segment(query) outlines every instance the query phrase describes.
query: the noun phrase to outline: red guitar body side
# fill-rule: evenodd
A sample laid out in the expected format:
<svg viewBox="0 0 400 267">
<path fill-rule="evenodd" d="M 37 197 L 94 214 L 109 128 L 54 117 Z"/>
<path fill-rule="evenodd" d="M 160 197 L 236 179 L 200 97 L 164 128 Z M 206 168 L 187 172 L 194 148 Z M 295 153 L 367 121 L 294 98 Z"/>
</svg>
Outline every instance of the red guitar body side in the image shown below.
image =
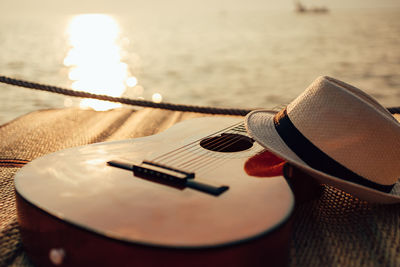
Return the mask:
<svg viewBox="0 0 400 267">
<path fill-rule="evenodd" d="M 177 249 L 137 245 L 108 238 L 77 227 L 56 218 L 42 211 L 25 200 L 17 194 L 17 200 L 19 221 L 23 243 L 30 258 L 37 266 L 55 266 L 49 259 L 50 250 L 56 248 L 62 248 L 67 252 L 64 263 L 59 266 L 134 266 L 173 266 L 177 267 L 198 266 L 239 266 L 286 266 L 289 258 L 289 244 L 292 224 L 290 219 L 273 231 L 257 238 L 236 244 L 213 248 L 187 249 L 183 248 Z"/>
</svg>

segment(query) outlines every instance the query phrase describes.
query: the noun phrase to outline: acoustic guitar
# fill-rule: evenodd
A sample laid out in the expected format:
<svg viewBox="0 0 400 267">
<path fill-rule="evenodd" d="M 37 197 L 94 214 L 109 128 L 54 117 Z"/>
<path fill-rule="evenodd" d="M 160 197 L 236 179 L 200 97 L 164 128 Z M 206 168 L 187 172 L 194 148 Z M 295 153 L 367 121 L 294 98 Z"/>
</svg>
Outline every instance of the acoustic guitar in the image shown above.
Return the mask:
<svg viewBox="0 0 400 267">
<path fill-rule="evenodd" d="M 50 154 L 34 160 L 22 168 L 15 176 L 15 184 L 18 216 L 23 244 L 31 260 L 38 266 L 281 266 L 287 264 L 291 215 L 294 205 L 294 199 L 291 189 L 283 176 L 261 178 L 248 175 L 244 169 L 245 162 L 264 149 L 247 135 L 242 118 L 228 117 L 196 118 L 182 122 L 157 135 L 129 140 L 100 143 L 68 149 Z"/>
</svg>

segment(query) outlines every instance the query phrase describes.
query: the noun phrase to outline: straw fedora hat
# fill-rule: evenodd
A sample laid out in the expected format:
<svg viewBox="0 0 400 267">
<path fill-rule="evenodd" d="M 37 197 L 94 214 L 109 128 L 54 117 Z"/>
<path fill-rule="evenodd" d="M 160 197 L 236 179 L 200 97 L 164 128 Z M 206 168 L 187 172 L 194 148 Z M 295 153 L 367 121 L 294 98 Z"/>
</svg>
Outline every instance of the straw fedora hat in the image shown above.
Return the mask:
<svg viewBox="0 0 400 267">
<path fill-rule="evenodd" d="M 362 91 L 341 81 L 328 77 L 319 77 L 298 97 L 285 108 L 278 113 L 264 110 L 257 110 L 248 114 L 245 120 L 246 127 L 251 137 L 272 152 L 296 166 L 304 170 L 322 183 L 332 185 L 356 196 L 361 199 L 378 203 L 400 203 L 400 124 L 387 110 L 371 97 Z"/>
</svg>

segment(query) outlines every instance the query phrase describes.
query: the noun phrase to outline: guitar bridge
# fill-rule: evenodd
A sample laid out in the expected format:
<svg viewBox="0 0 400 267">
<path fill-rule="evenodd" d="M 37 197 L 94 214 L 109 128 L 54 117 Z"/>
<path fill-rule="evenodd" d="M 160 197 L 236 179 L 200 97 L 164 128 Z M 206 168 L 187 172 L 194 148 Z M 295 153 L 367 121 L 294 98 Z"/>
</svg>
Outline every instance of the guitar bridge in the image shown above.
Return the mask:
<svg viewBox="0 0 400 267">
<path fill-rule="evenodd" d="M 172 168 L 167 166 L 152 162 L 147 161 L 143 161 L 141 165 L 133 165 L 132 169 L 134 174 L 139 177 L 143 176 L 147 176 L 153 178 L 158 178 L 170 182 L 179 184 L 180 183 L 185 184 L 187 179 L 192 179 L 195 177 L 195 173 L 190 173 Z"/>
<path fill-rule="evenodd" d="M 148 161 L 144 161 L 138 165 L 134 165 L 126 163 L 119 161 L 110 161 L 107 163 L 111 166 L 120 168 L 132 171 L 136 177 L 142 178 L 146 180 L 154 182 L 173 187 L 179 189 L 183 189 L 187 187 L 207 193 L 213 195 L 218 196 L 230 188 L 224 185 L 215 185 L 208 182 L 202 181 L 198 179 L 194 179 L 195 175 L 194 173 L 182 171 L 171 167 Z"/>
</svg>

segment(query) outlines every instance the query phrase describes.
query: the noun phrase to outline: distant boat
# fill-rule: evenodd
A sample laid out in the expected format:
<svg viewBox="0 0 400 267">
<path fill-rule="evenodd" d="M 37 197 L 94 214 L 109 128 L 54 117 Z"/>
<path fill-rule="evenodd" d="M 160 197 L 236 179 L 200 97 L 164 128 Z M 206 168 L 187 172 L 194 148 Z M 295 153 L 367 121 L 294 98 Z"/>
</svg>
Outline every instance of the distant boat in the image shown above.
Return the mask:
<svg viewBox="0 0 400 267">
<path fill-rule="evenodd" d="M 307 7 L 299 1 L 296 1 L 295 4 L 295 11 L 298 13 L 327 13 L 329 12 L 328 8 L 324 7 L 325 6 L 317 7 Z"/>
</svg>

